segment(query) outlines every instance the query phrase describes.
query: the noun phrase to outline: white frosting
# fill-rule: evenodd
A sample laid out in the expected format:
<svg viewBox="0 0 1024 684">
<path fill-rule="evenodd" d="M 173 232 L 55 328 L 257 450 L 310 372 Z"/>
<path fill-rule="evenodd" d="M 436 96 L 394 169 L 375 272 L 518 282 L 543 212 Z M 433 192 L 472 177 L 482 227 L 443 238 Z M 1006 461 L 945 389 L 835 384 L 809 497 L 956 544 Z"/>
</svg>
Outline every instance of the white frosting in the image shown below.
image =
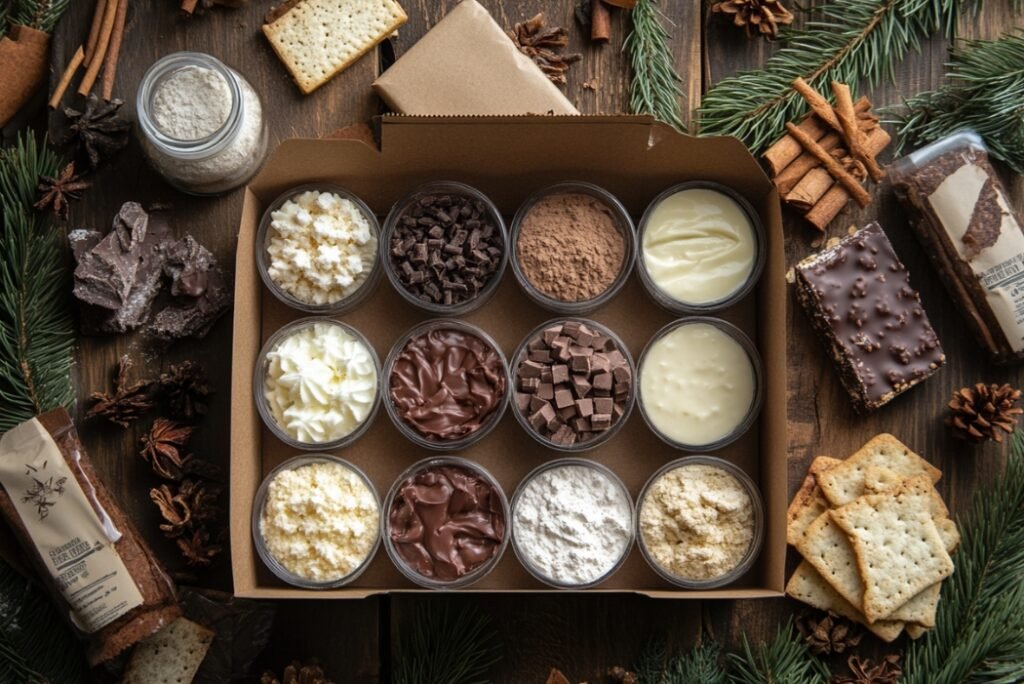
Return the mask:
<svg viewBox="0 0 1024 684">
<path fill-rule="evenodd" d="M 294 439 L 306 443 L 322 443 L 337 440 L 350 434 L 367 419 L 377 393 L 377 373 L 371 353 L 365 344 L 338 326 L 325 323 L 314 323 L 287 336 L 269 354 L 264 387 L 265 395 L 271 414 L 281 428 Z"/>
<path fill-rule="evenodd" d="M 660 201 L 653 209 L 647 221 L 642 242 L 642 262 L 654 285 L 672 299 L 689 304 L 706 304 L 724 299 L 744 285 L 753 270 L 756 253 L 754 230 L 748 215 L 737 202 L 721 192 L 704 188 L 690 188 L 675 193 Z"/>
<path fill-rule="evenodd" d="M 754 397 L 754 371 L 748 354 L 736 340 L 715 326 L 703 323 L 681 325 L 658 339 L 646 353 L 640 371 L 640 394 L 647 417 L 657 430 L 672 440 L 694 446 L 710 444 L 731 434 L 746 417 Z"/>
</svg>

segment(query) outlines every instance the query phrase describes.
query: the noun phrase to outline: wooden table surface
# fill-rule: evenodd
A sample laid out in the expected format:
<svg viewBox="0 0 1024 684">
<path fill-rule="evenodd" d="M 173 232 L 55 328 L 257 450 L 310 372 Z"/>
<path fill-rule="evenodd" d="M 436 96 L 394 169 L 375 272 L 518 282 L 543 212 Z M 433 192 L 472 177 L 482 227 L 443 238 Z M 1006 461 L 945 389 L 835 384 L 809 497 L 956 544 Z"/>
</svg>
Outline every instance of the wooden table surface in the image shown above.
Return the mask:
<svg viewBox="0 0 1024 684">
<path fill-rule="evenodd" d="M 753 642 L 769 637 L 800 606 L 787 599 L 706 602 L 654 600 L 630 595 L 568 595 L 394 596 L 355 601 L 280 602 L 275 637 L 260 663 L 279 666 L 293 658 L 318 656 L 338 682 L 386 682 L 394 634 L 407 626 L 420 605 L 472 604 L 491 615 L 504 641 L 504 659 L 493 675 L 497 682 L 542 682 L 549 668 L 557 665 L 574 681 L 597 680 L 610 665 L 632 663 L 649 637 L 660 635 L 681 646 L 697 640 L 699 625 L 733 648 L 744 632 Z M 822 454 L 845 457 L 875 433 L 890 431 L 945 470 L 939 487 L 953 511 L 963 510 L 973 492 L 999 473 L 1002 459 L 998 445 L 975 449 L 952 441 L 941 423 L 945 404 L 954 389 L 977 381 L 1022 383 L 1021 370 L 991 367 L 969 337 L 935 273 L 917 245 L 889 188 L 883 185 L 871 207 L 836 220 L 829 234 L 837 235 L 848 226 L 879 218 L 909 269 L 948 355 L 944 371 L 869 418 L 855 417 L 831 367 L 802 314 L 789 306 L 788 385 L 790 492 L 796 488 L 811 457 Z M 145 69 L 160 56 L 183 49 L 209 52 L 242 72 L 264 98 L 272 145 L 286 138 L 320 136 L 353 122 L 366 121 L 381 109 L 369 86 L 380 68 L 378 54 L 367 56 L 311 96 L 300 96 L 258 30 L 270 2 L 258 0 L 239 10 L 219 9 L 192 21 L 179 16 L 175 0 L 132 3 L 115 92 L 132 112 L 135 90 Z M 192 232 L 226 264 L 232 265 L 242 192 L 201 200 L 175 192 L 146 167 L 136 142 L 100 173 L 95 186 L 72 211 L 72 225 L 107 229 L 120 204 L 128 200 L 173 204 L 176 230 Z M 231 329 L 230 315 L 202 342 L 180 344 L 166 351 L 149 347 L 141 337 L 84 338 L 79 346 L 76 382 L 81 403 L 95 390 L 106 388 L 117 358 L 128 352 L 149 377 L 170 363 L 192 357 L 207 366 L 218 393 L 194 444 L 195 452 L 227 466 Z M 583 113 L 619 113 L 627 109 L 629 72 L 626 55 L 619 49 L 628 25 L 624 12 L 615 12 L 612 45 L 593 47 L 573 25 L 571 1 L 481 0 L 503 27 L 545 10 L 552 25 L 572 26 L 570 50 L 583 52 L 585 58 L 571 69 L 565 92 Z M 688 109 L 698 105 L 702 92 L 724 76 L 761 64 L 774 48 L 762 42 L 751 43 L 724 21 L 704 19 L 700 0 L 664 0 Z M 184 570 L 173 546 L 157 534 L 157 514 L 147 495 L 151 480 L 137 452 L 137 432 L 88 422 L 82 429 L 84 441 L 99 470 L 172 571 Z M 868 92 L 876 105 L 887 105 L 940 83 L 947 46 L 941 37 L 929 41 L 897 67 L 897 79 Z M 455 0 L 402 0 L 410 19 L 393 43 L 399 57 L 455 4 Z M 74 2 L 56 31 L 52 61 L 58 74 L 87 33 L 93 2 Z M 1014 23 L 1009 0 L 991 0 L 980 15 L 961 18 L 962 36 L 993 38 Z M 791 264 L 811 251 L 811 234 L 795 216 L 787 216 L 787 260 Z M 205 586 L 230 588 L 227 553 L 199 581 Z M 51 134 L 60 136 L 62 116 L 51 116 Z M 596 91 L 583 88 L 584 81 L 596 82 Z"/>
</svg>

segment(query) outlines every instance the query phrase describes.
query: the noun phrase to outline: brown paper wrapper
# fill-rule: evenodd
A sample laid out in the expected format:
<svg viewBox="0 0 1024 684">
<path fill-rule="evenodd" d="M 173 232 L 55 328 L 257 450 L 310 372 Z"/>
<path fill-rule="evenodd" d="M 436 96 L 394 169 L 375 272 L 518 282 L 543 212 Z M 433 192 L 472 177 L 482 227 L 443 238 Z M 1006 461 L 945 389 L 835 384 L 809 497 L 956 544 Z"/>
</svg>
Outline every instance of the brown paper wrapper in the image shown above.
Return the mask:
<svg viewBox="0 0 1024 684">
<path fill-rule="evenodd" d="M 475 0 L 464 0 L 373 83 L 373 87 L 393 112 L 405 114 L 426 115 L 495 115 L 535 113 L 578 114 L 578 110 L 526 55 L 522 54 L 486 10 Z"/>
<path fill-rule="evenodd" d="M 47 75 L 50 43 L 50 35 L 36 29 L 14 24 L 6 37 L 0 39 L 0 65 L 4 65 L 0 72 L 0 127 L 6 125 L 40 85 L 44 82 Z"/>
</svg>

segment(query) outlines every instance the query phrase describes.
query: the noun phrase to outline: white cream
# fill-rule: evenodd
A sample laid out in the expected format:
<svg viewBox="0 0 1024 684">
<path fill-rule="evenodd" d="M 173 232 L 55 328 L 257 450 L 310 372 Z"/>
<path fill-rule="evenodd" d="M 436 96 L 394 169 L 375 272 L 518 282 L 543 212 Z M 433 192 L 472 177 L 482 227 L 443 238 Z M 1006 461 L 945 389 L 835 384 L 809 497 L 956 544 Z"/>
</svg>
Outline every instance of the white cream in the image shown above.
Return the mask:
<svg viewBox="0 0 1024 684">
<path fill-rule="evenodd" d="M 680 325 L 655 341 L 646 353 L 641 366 L 639 391 L 644 412 L 653 426 L 666 437 L 678 443 L 695 446 L 711 444 L 731 434 L 746 419 L 755 395 L 755 382 L 753 366 L 745 349 L 732 337 L 715 326 L 704 323 Z"/>
<path fill-rule="evenodd" d="M 679 191 L 661 200 L 652 210 L 647 220 L 642 240 L 642 262 L 653 284 L 671 299 L 687 304 L 708 304 L 727 298 L 746 283 L 754 267 L 756 252 L 754 229 L 748 216 L 741 206 L 728 195 L 707 188 L 691 188 Z"/>
<path fill-rule="evenodd" d="M 377 393 L 377 371 L 370 351 L 364 343 L 339 326 L 323 323 L 316 323 L 299 330 L 286 337 L 269 353 L 264 389 L 270 411 L 277 424 L 294 439 L 306 443 L 321 443 L 334 441 L 350 434 L 368 418 Z"/>
</svg>

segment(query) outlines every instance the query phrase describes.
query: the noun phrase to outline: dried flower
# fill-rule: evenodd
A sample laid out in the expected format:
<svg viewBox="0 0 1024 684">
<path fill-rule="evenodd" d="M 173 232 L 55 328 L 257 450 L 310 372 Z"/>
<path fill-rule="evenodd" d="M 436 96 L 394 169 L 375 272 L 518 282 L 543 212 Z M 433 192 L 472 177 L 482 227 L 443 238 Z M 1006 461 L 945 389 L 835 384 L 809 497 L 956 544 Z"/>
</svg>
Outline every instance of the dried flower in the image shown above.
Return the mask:
<svg viewBox="0 0 1024 684">
<path fill-rule="evenodd" d="M 103 417 L 126 429 L 130 423 L 151 410 L 154 405 L 151 381 L 142 381 L 132 384 L 127 383 L 127 375 L 133 364 L 126 354 L 120 360 L 118 370 L 114 380 L 114 393 L 95 392 L 89 397 L 93 404 L 86 414 L 86 418 Z"/>
<path fill-rule="evenodd" d="M 796 625 L 812 653 L 818 655 L 841 654 L 860 643 L 862 636 L 860 629 L 849 621 L 830 611 L 818 620 L 812 615 L 804 615 L 797 619 Z"/>
<path fill-rule="evenodd" d="M 872 668 L 870 660 L 861 660 L 858 656 L 854 655 L 847 660 L 851 675 L 837 675 L 832 677 L 829 684 L 896 684 L 902 673 L 899 663 L 900 655 L 889 655 Z"/>
<path fill-rule="evenodd" d="M 201 527 L 188 536 L 183 536 L 176 539 L 176 543 L 186 562 L 189 566 L 204 567 L 209 566 L 214 558 L 222 551 L 222 547 L 218 545 L 211 545 L 209 532 L 205 527 Z"/>
<path fill-rule="evenodd" d="M 189 360 L 179 364 L 171 365 L 167 372 L 160 374 L 158 386 L 162 398 L 172 415 L 179 418 L 188 419 L 204 415 L 207 410 L 207 399 L 211 393 L 205 371 L 201 365 Z"/>
<path fill-rule="evenodd" d="M 119 115 L 118 111 L 124 102 L 116 98 L 107 103 L 94 94 L 90 94 L 83 111 L 65 107 L 64 112 L 70 123 L 67 142 L 75 142 L 79 150 L 83 154 L 93 169 L 97 168 L 102 162 L 127 146 L 130 136 L 131 123 Z"/>
<path fill-rule="evenodd" d="M 193 428 L 165 418 L 157 418 L 146 436 L 142 438 L 141 456 L 150 464 L 154 472 L 163 479 L 174 481 L 180 481 L 192 456 L 182 454 L 183 449 L 187 444 L 191 436 Z"/>
<path fill-rule="evenodd" d="M 150 490 L 150 499 L 157 506 L 164 521 L 159 527 L 168 538 L 178 538 L 189 528 L 191 521 L 191 511 L 182 499 L 174 494 L 168 485 L 165 484 Z"/>
<path fill-rule="evenodd" d="M 989 439 L 998 443 L 1002 441 L 1003 433 L 1010 434 L 1014 432 L 1018 418 L 1024 411 L 1018 405 L 1023 393 L 1007 384 L 1002 385 L 978 383 L 972 387 L 966 387 L 956 391 L 948 405 L 951 413 L 946 419 L 946 425 L 950 427 L 955 437 L 979 443 Z"/>
<path fill-rule="evenodd" d="M 40 199 L 32 206 L 40 210 L 50 207 L 54 215 L 62 220 L 67 220 L 69 202 L 80 198 L 81 192 L 91 187 L 91 183 L 83 180 L 81 175 L 75 174 L 74 162 L 70 162 L 63 169 L 57 177 L 40 175 L 37 188 L 41 194 Z"/>
</svg>

